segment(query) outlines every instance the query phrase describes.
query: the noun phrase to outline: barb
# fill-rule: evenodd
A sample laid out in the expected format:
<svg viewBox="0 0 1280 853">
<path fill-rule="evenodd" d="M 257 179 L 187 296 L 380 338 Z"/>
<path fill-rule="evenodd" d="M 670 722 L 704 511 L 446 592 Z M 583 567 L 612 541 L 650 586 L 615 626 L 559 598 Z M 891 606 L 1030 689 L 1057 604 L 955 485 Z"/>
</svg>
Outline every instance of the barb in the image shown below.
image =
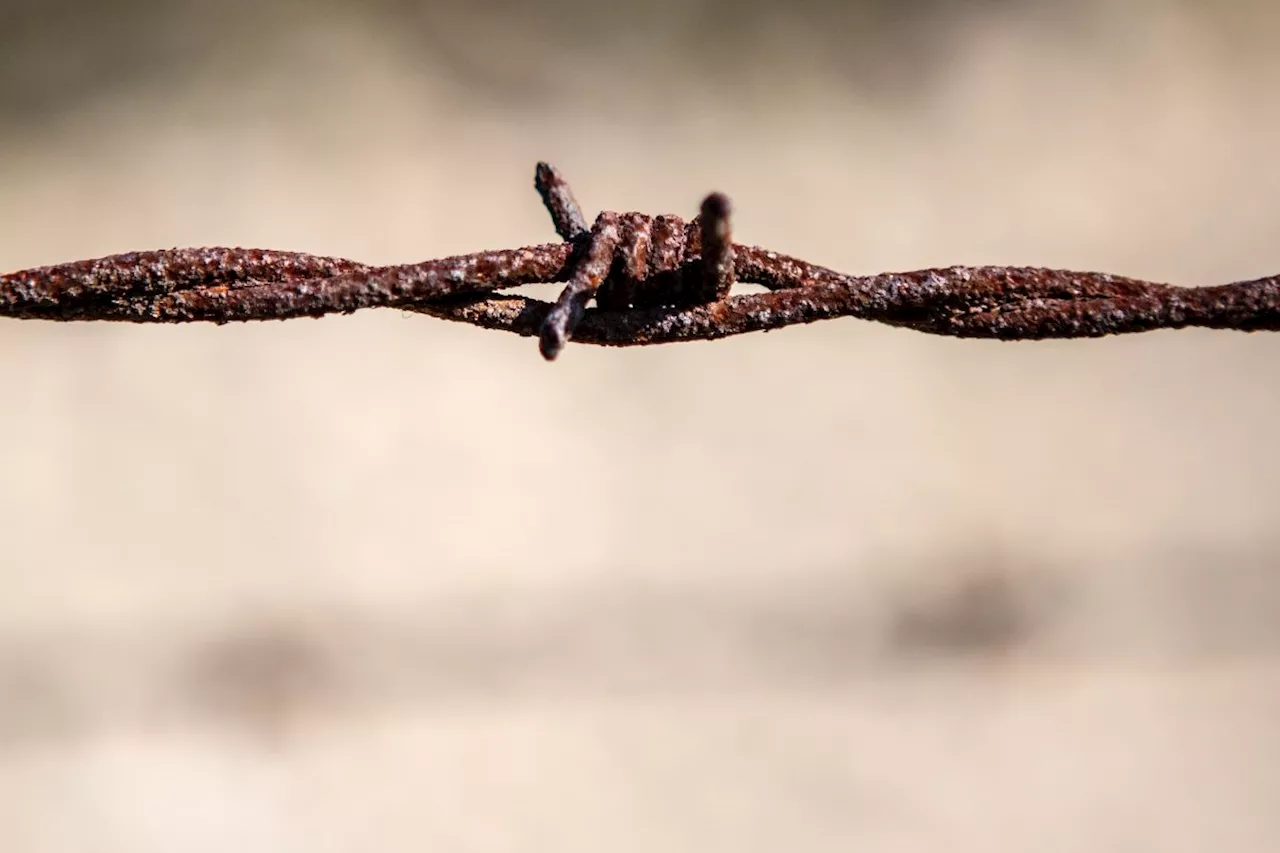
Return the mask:
<svg viewBox="0 0 1280 853">
<path fill-rule="evenodd" d="M 565 241 L 573 241 L 587 233 L 588 229 L 585 219 L 567 182 L 556 168 L 544 162 L 539 162 L 535 169 L 535 188 L 539 193 L 552 218 L 556 232 Z"/>
<path fill-rule="evenodd" d="M 700 213 L 700 233 L 703 264 L 703 280 L 699 288 L 699 300 L 705 302 L 710 302 L 726 298 L 730 293 L 735 278 L 730 223 L 730 202 L 724 194 L 714 193 L 704 200 Z"/>
<path fill-rule="evenodd" d="M 609 275 L 620 239 L 618 214 L 605 212 L 600 214 L 591 232 L 585 255 L 576 266 L 574 275 L 544 320 L 541 328 L 540 349 L 545 358 L 551 360 L 556 358 L 585 314 L 587 304 L 594 296 Z"/>
<path fill-rule="evenodd" d="M 283 319 L 395 306 L 449 320 L 539 338 L 544 357 L 554 359 L 570 339 L 589 344 L 628 346 L 712 339 L 847 316 L 948 336 L 1013 340 L 1090 337 L 1195 326 L 1246 331 L 1280 331 L 1280 276 L 1208 287 L 1186 288 L 1099 273 L 1020 267 L 956 267 L 853 277 L 767 250 L 731 243 L 729 199 L 715 193 L 704 201 L 699 218 L 687 223 L 677 217 L 603 212 L 589 231 L 567 183 L 553 167 L 539 163 L 534 182 L 564 242 L 465 255 L 404 265 L 375 267 L 340 258 L 258 249 L 208 248 L 135 252 L 0 275 L 0 316 L 61 321 L 216 322 Z M 556 302 L 493 293 L 515 286 L 569 282 Z M 764 285 L 766 293 L 729 295 L 734 281 Z"/>
</svg>

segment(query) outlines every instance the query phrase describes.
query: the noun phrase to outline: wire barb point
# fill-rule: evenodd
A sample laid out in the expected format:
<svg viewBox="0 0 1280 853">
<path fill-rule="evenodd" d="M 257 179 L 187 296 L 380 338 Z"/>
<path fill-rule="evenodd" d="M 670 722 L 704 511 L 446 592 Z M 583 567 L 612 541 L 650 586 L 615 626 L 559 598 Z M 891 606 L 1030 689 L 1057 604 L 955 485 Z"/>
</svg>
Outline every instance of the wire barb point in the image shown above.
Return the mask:
<svg viewBox="0 0 1280 853">
<path fill-rule="evenodd" d="M 702 259 L 702 284 L 698 295 L 701 302 L 712 302 L 728 297 L 735 279 L 730 219 L 731 207 L 728 197 L 721 193 L 713 193 L 703 201 L 699 215 Z"/>
<path fill-rule="evenodd" d="M 551 216 L 556 231 L 567 243 L 573 241 L 585 234 L 588 229 L 585 219 L 565 179 L 556 168 L 545 162 L 539 162 L 535 169 L 535 186 Z"/>
</svg>

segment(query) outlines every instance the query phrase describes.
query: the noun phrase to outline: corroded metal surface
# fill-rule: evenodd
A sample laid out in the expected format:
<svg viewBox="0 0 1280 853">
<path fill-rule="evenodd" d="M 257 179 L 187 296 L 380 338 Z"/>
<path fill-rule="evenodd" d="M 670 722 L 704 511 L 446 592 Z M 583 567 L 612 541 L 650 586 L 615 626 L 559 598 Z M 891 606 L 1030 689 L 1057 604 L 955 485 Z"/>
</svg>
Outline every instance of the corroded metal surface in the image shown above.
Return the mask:
<svg viewBox="0 0 1280 853">
<path fill-rule="evenodd" d="M 115 255 L 93 261 L 39 268 L 0 276 L 0 315 L 29 319 L 158 322 L 217 322 L 281 319 L 350 312 L 364 308 L 404 306 L 452 294 L 476 292 L 569 278 L 570 244 L 549 245 L 489 252 L 397 266 L 371 267 L 348 260 L 248 249 L 205 248 Z"/>
<path fill-rule="evenodd" d="M 697 219 L 604 212 L 589 231 L 567 183 L 553 167 L 539 163 L 535 183 L 564 242 L 473 254 L 398 266 L 372 267 L 344 259 L 256 249 L 202 248 L 130 253 L 0 275 L 0 315 L 23 319 L 155 322 L 224 322 L 316 316 L 376 307 L 397 307 L 488 328 L 539 337 L 543 356 L 554 359 L 569 340 L 620 346 L 712 339 L 847 316 L 943 335 L 1018 340 L 1091 337 L 1194 326 L 1247 331 L 1280 330 L 1280 276 L 1208 287 L 1185 288 L 1098 273 L 1019 267 L 957 267 L 853 277 L 766 250 L 731 243 L 729 200 L 718 193 L 707 198 Z M 568 281 L 556 302 L 492 293 L 515 286 Z M 735 280 L 763 285 L 769 292 L 734 296 L 728 292 Z"/>
<path fill-rule="evenodd" d="M 550 164 L 539 162 L 535 170 L 535 186 L 550 214 L 557 234 L 565 241 L 573 241 L 588 232 L 586 221 L 574 196 L 567 182 L 558 170 Z"/>
<path fill-rule="evenodd" d="M 541 328 L 540 352 L 549 360 L 556 358 L 570 338 L 586 311 L 587 305 L 610 274 L 621 239 L 619 216 L 615 213 L 602 211 L 592 228 L 585 251 L 574 265 L 574 274 L 547 315 Z"/>
</svg>

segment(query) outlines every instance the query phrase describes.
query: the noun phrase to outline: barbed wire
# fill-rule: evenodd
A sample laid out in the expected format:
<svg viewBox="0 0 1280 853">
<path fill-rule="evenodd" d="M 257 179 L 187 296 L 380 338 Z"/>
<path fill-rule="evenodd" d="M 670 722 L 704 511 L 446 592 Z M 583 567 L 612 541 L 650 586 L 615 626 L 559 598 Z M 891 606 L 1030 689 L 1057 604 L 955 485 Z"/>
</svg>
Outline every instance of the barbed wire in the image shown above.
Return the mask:
<svg viewBox="0 0 1280 853">
<path fill-rule="evenodd" d="M 539 336 L 542 355 L 553 360 L 568 341 L 611 346 L 633 346 L 718 338 L 847 316 L 948 336 L 1013 340 L 1092 337 L 1194 326 L 1245 331 L 1280 331 L 1280 276 L 1192 289 L 1106 274 L 1029 267 L 963 266 L 861 276 L 847 275 L 774 252 L 731 242 L 729 199 L 717 193 L 707 197 L 697 218 L 687 223 L 675 216 L 603 211 L 589 228 L 563 175 L 540 162 L 534 180 L 562 242 L 390 266 L 371 266 L 345 259 L 294 252 L 233 248 L 202 248 L 133 252 L 0 275 L 0 316 L 54 321 L 231 322 L 313 317 L 379 307 L 394 307 L 526 336 Z M 517 286 L 566 282 L 556 302 L 497 292 Z M 766 292 L 731 295 L 736 281 L 762 285 Z"/>
</svg>

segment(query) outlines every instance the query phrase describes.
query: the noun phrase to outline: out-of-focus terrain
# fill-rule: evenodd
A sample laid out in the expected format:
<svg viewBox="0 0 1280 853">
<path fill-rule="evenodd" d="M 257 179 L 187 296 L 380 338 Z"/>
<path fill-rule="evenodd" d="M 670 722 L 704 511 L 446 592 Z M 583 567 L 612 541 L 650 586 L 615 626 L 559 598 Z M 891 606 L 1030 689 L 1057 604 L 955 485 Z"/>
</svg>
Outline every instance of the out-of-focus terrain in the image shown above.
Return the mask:
<svg viewBox="0 0 1280 853">
<path fill-rule="evenodd" d="M 0 323 L 0 843 L 6 853 L 193 851 L 864 850 L 1271 851 L 1280 839 L 1280 337 L 1191 330 L 1094 341 L 1017 344 L 947 340 L 848 320 L 707 344 L 621 351 L 576 347 L 548 366 L 529 341 L 388 311 L 281 324 L 212 328 Z M 8 270 L 140 248 L 246 244 L 395 262 L 546 241 L 553 234 L 530 183 L 537 158 L 562 167 L 584 207 L 690 214 L 708 190 L 732 195 L 737 238 L 852 272 L 976 262 L 1101 270 L 1191 285 L 1280 272 L 1280 23 L 1268 3 L 805 4 L 756 9 L 728 3 L 473 5 L 24 1 L 0 5 L 0 267 Z"/>
</svg>

